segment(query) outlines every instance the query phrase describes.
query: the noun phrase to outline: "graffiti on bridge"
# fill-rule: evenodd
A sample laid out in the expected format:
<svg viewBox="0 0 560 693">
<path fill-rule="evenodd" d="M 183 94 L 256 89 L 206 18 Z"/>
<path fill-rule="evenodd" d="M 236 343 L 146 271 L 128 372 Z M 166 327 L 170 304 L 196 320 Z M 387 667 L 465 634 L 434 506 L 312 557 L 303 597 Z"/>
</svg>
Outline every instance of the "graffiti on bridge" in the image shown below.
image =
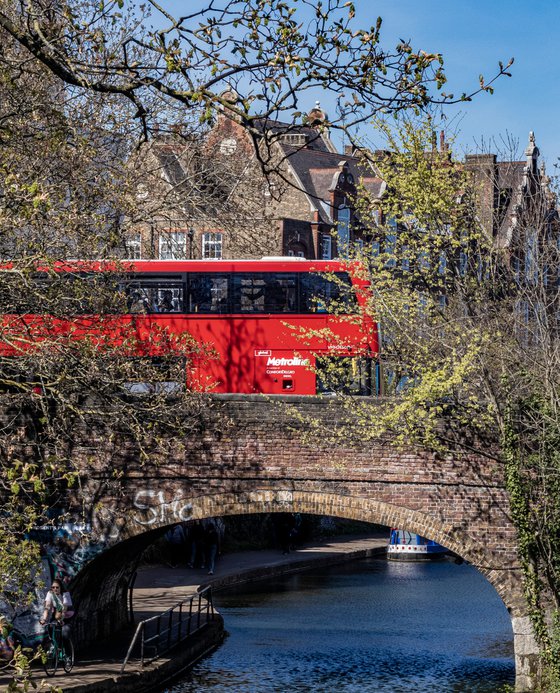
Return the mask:
<svg viewBox="0 0 560 693">
<path fill-rule="evenodd" d="M 193 506 L 191 502 L 186 501 L 183 497 L 179 497 L 172 500 L 166 500 L 165 493 L 160 490 L 144 489 L 137 492 L 134 498 L 133 505 L 137 512 L 133 516 L 133 520 L 138 524 L 145 527 L 158 526 L 186 521 L 191 518 L 193 511 Z"/>
</svg>

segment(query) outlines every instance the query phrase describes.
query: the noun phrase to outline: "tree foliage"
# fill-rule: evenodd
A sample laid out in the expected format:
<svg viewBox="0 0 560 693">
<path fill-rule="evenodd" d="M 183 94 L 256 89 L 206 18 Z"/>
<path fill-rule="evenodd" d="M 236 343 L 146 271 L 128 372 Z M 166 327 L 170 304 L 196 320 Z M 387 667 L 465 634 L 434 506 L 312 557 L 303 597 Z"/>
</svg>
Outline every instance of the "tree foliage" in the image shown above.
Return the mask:
<svg viewBox="0 0 560 693">
<path fill-rule="evenodd" d="M 287 116 L 290 123 L 302 116 L 298 105 L 310 90 L 329 91 L 336 100 L 336 116 L 329 125 L 344 128 L 363 121 L 378 111 L 391 112 L 423 107 L 432 100 L 449 101 L 455 97 L 442 91 L 446 81 L 441 54 L 414 49 L 408 41 L 402 41 L 393 49 L 384 48 L 381 38 L 382 21 L 379 17 L 373 27 L 357 27 L 354 3 L 338 0 L 324 2 L 269 0 L 225 0 L 221 3 L 198 1 L 190 5 L 187 14 L 173 17 L 162 3 L 151 0 L 140 6 L 122 1 L 19 0 L 8 10 L 0 11 L 0 26 L 64 82 L 78 89 L 118 95 L 130 102 L 147 129 L 150 113 L 149 94 L 196 111 L 203 122 L 211 120 L 218 105 L 244 121 L 249 128 L 259 121 Z M 482 78 L 477 91 L 493 89 Z M 507 74 L 508 67 L 500 63 L 498 75 Z M 473 95 L 464 93 L 457 98 L 468 100 Z M 148 14 L 155 24 L 150 29 Z"/>
<path fill-rule="evenodd" d="M 435 145 L 433 121 L 402 121 L 378 125 L 389 143 L 386 150 L 367 153 L 368 161 L 388 184 L 381 202 L 369 199 L 365 190 L 357 202 L 363 218 L 372 218 L 372 242 L 361 259 L 374 292 L 369 312 L 379 322 L 382 334 L 382 360 L 388 378 L 385 401 L 371 408 L 366 401 L 346 398 L 349 424 L 360 425 L 363 437 L 375 437 L 388 432 L 398 446 L 414 442 L 442 452 L 462 443 L 492 458 L 503 471 L 513 520 L 518 532 L 518 544 L 528 608 L 547 670 L 549 690 L 556 690 L 560 682 L 558 624 L 560 600 L 560 519 L 559 396 L 560 350 L 558 323 L 559 289 L 559 227 L 551 181 L 529 158 L 517 183 L 523 194 L 513 200 L 508 234 L 500 236 L 485 209 L 481 181 L 462 163 L 453 158 L 450 148 L 438 149 Z M 375 210 L 381 204 L 383 217 Z"/>
<path fill-rule="evenodd" d="M 0 576 L 5 608 L 23 603 L 35 574 L 37 553 L 25 538 L 31 527 L 50 521 L 49 510 L 98 463 L 94 450 L 88 459 L 74 455 L 77 431 L 91 431 L 92 440 L 129 440 L 141 456 L 158 447 L 162 457 L 171 432 L 180 435 L 195 424 L 203 400 L 185 388 L 172 394 L 156 387 L 142 398 L 131 394 L 129 383 L 158 381 L 158 370 L 151 358 L 156 355 L 166 363 L 168 381 L 184 382 L 185 366 L 202 348 L 187 337 L 178 339 L 164 332 L 140 341 L 132 323 L 118 323 L 119 295 L 114 284 L 85 280 L 80 271 L 59 272 L 60 265 L 75 257 L 86 263 L 119 255 L 123 219 L 139 219 L 135 167 L 125 165 L 138 137 L 146 138 L 154 121 L 207 124 L 219 106 L 244 123 L 256 140 L 263 135 L 263 119 L 285 118 L 295 124 L 301 121 L 300 101 L 309 90 L 329 91 L 337 97 L 337 116 L 327 126 L 346 128 L 378 113 L 420 109 L 434 99 L 451 100 L 451 94 L 433 95 L 446 84 L 440 54 L 414 50 L 407 41 L 388 51 L 380 43 L 381 20 L 366 30 L 355 27 L 354 5 L 341 1 L 230 0 L 191 4 L 186 15 L 175 18 L 153 0 L 140 7 L 117 0 L 10 0 L 0 7 L 0 292 L 4 312 L 0 320 L 0 398 L 2 406 L 0 457 L 0 491 L 6 540 L 0 547 Z M 261 166 L 277 165 L 266 160 L 270 149 L 260 147 Z M 148 28 L 148 10 L 158 16 L 156 28 Z M 115 260 L 116 273 L 126 269 Z"/>
<path fill-rule="evenodd" d="M 135 215 L 136 171 L 126 164 L 137 130 L 127 107 L 119 108 L 111 95 L 85 99 L 72 93 L 3 31 L 0 42 L 0 293 L 2 312 L 0 319 L 0 497 L 2 505 L 3 537 L 0 547 L 1 611 L 10 618 L 31 606 L 39 573 L 39 545 L 27 540 L 31 530 L 65 520 L 65 492 L 71 488 L 78 497 L 82 477 L 103 464 L 117 465 L 119 442 L 133 448 L 141 458 L 156 451 L 163 456 L 171 434 L 179 437 L 196 424 L 203 401 L 186 387 L 186 366 L 195 358 L 209 356 L 192 338 L 153 331 L 148 341 L 137 332 L 133 321 L 118 319 L 126 309 L 126 297 L 118 289 L 127 267 L 117 260 L 123 245 L 122 218 Z M 114 443 L 114 458 L 102 463 L 93 444 L 89 455 L 76 455 L 76 445 L 88 439 Z M 26 690 L 27 653 L 18 649 L 11 670 L 15 677 L 11 690 Z M 93 280 L 88 265 L 113 256 L 113 272 Z M 71 520 L 89 523 L 96 508 L 85 507 Z M 134 383 L 155 383 L 151 392 L 134 395 Z M 162 380 L 183 385 L 172 393 L 158 385 Z M 82 266 L 66 264 L 78 258 Z"/>
</svg>

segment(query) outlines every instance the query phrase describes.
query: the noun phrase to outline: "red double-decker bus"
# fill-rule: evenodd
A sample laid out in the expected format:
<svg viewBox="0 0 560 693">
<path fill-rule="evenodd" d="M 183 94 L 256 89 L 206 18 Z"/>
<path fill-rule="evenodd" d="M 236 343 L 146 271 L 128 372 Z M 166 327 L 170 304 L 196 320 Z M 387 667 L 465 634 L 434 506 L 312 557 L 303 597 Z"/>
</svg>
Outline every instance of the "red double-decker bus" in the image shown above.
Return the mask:
<svg viewBox="0 0 560 693">
<path fill-rule="evenodd" d="M 135 331 L 139 344 L 149 345 L 153 334 L 165 332 L 175 336 L 188 334 L 198 343 L 209 347 L 204 358 L 194 357 L 186 366 L 186 382 L 192 389 L 224 393 L 313 394 L 334 389 L 328 373 L 334 369 L 345 373 L 344 388 L 358 394 L 376 394 L 378 345 L 377 325 L 363 310 L 369 295 L 367 283 L 359 278 L 356 266 L 334 261 L 311 261 L 287 258 L 267 258 L 260 260 L 218 260 L 128 261 L 117 269 L 111 263 L 68 263 L 56 269 L 58 273 L 71 273 L 74 278 L 114 273 L 116 290 L 122 298 L 122 313 L 112 317 L 113 325 L 125 325 Z M 73 330 L 77 336 L 99 329 L 92 311 L 82 308 L 81 327 Z M 40 324 L 45 318 L 25 310 L 27 323 Z M 158 356 L 147 347 L 142 355 Z"/>
</svg>

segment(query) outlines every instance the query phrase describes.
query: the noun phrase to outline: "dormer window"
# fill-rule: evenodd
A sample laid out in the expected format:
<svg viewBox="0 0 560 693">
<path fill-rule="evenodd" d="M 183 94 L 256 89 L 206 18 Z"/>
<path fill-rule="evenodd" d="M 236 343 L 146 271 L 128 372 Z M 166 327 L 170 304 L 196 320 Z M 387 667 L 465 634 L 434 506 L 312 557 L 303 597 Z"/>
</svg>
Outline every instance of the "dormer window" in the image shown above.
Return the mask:
<svg viewBox="0 0 560 693">
<path fill-rule="evenodd" d="M 283 133 L 280 138 L 283 143 L 291 146 L 298 147 L 305 147 L 308 143 L 309 139 L 309 135 L 304 133 Z"/>
</svg>

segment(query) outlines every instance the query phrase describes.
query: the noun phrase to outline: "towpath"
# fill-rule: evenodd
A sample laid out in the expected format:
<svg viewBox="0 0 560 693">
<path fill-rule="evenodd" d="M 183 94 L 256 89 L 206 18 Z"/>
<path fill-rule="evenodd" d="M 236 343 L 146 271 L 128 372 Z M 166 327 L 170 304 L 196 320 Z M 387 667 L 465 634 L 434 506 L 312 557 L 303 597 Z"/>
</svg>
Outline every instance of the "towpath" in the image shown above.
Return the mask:
<svg viewBox="0 0 560 693">
<path fill-rule="evenodd" d="M 174 568 L 164 565 L 145 566 L 139 569 L 133 593 L 133 609 L 136 623 L 164 611 L 189 596 L 196 593 L 199 588 L 211 584 L 214 590 L 222 589 L 227 586 L 305 570 L 317 566 L 334 564 L 381 553 L 387 542 L 386 536 L 376 535 L 339 537 L 308 544 L 286 555 L 274 550 L 250 551 L 226 554 L 218 559 L 214 576 L 208 576 L 204 570 L 189 569 L 184 565 Z M 47 681 L 63 688 L 64 693 L 99 693 L 117 689 L 122 680 L 120 669 L 133 633 L 132 629 L 117 634 L 114 638 L 86 652 L 80 652 L 71 675 L 60 673 Z M 170 659 L 162 656 L 150 669 L 167 664 Z M 131 665 L 128 675 L 142 676 L 142 671 Z M 32 677 L 37 681 L 44 677 L 38 668 Z M 7 680 L 0 678 L 0 690 L 6 690 Z"/>
</svg>

